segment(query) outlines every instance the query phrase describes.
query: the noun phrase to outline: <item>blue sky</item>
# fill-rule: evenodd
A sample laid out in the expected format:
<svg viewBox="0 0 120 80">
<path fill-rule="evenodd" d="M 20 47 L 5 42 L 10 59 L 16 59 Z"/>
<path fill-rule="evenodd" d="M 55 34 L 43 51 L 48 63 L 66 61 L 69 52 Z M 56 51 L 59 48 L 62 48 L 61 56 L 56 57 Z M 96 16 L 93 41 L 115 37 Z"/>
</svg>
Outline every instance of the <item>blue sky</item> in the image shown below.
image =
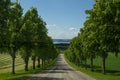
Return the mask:
<svg viewBox="0 0 120 80">
<path fill-rule="evenodd" d="M 24 13 L 29 9 L 32 7 L 36 7 L 38 11 L 39 14 L 47 24 L 47 26 L 46 26 L 48 30 L 48 35 L 55 39 L 70 39 L 76 36 L 77 36 L 78 33 L 81 27 L 82 29 L 83 25 L 83 24 L 86 19 L 87 14 L 86 16 L 85 11 L 85 10 L 90 9 L 91 9 L 93 4 L 94 4 L 94 0 L 18 0 L 19 1 L 21 5 L 24 10 Z M 12 1 L 16 1 L 17 0 L 12 0 Z"/>
</svg>

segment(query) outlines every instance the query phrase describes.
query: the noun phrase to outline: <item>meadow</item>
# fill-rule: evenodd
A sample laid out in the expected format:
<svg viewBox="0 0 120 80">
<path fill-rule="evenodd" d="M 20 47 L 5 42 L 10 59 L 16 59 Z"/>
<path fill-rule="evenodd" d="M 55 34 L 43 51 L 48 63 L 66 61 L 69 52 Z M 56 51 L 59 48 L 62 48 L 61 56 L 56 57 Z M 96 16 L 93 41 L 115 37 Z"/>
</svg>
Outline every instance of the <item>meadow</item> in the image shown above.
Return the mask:
<svg viewBox="0 0 120 80">
<path fill-rule="evenodd" d="M 101 68 L 102 63 L 102 59 L 99 57 L 98 56 L 95 60 L 94 58 L 94 72 L 92 72 L 91 73 L 90 68 L 85 69 L 85 68 L 77 66 L 74 64 L 70 62 L 65 58 L 66 60 L 70 65 L 78 70 L 83 72 L 93 77 L 97 80 L 120 80 L 120 56 L 116 57 L 112 54 L 109 54 L 109 55 L 106 61 L 106 71 L 107 71 L 106 75 L 103 75 L 102 72 L 102 66 Z M 32 74 L 40 71 L 44 69 L 40 68 L 36 68 L 36 70 L 33 70 L 32 67 L 32 61 L 30 58 L 29 65 L 29 71 L 27 72 L 28 71 L 24 71 L 24 62 L 20 55 L 17 55 L 16 58 L 16 74 L 12 75 L 14 74 L 11 74 L 11 56 L 7 54 L 0 54 L 0 80 L 17 80 L 15 79 L 19 80 L 21 78 L 29 76 Z M 89 59 L 87 62 L 88 66 L 90 63 Z M 53 61 L 53 63 L 51 65 L 55 63 Z M 47 65 L 46 67 L 48 67 Z"/>
<path fill-rule="evenodd" d="M 99 57 L 98 56 L 95 60 L 94 58 L 94 70 L 95 71 L 91 72 L 90 68 L 85 69 L 85 68 L 78 66 L 77 66 L 73 63 L 72 63 L 69 61 L 68 60 L 65 56 L 65 58 L 68 63 L 73 67 L 78 70 L 83 72 L 93 77 L 97 80 L 120 80 L 120 56 L 116 57 L 115 58 L 114 54 L 109 54 L 108 58 L 106 60 L 106 74 L 104 74 L 106 75 L 102 74 L 102 66 L 101 68 L 102 64 L 102 59 Z M 91 64 L 90 63 L 89 59 L 88 61 L 87 59 L 87 65 Z"/>
<path fill-rule="evenodd" d="M 36 66 L 36 68 L 34 71 L 32 67 L 32 61 L 30 57 L 29 62 L 29 71 L 25 71 L 24 68 L 24 62 L 20 55 L 18 55 L 16 56 L 15 67 L 16 74 L 11 74 L 11 56 L 8 54 L 0 54 L 0 80 L 16 80 L 17 79 L 18 80 L 22 78 L 27 77 L 34 73 L 40 72 L 41 70 L 45 69 L 50 66 L 54 64 L 54 63 L 57 59 L 57 58 L 49 64 L 47 65 L 43 68 L 42 67 L 38 68 Z"/>
</svg>

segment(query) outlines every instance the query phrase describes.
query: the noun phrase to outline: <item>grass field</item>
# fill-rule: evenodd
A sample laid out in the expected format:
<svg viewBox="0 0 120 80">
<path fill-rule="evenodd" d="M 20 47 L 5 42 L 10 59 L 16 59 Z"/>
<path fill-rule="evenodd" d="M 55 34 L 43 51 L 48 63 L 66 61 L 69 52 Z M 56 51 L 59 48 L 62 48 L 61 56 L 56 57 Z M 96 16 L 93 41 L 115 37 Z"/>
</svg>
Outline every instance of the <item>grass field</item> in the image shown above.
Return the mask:
<svg viewBox="0 0 120 80">
<path fill-rule="evenodd" d="M 84 68 L 79 67 L 70 62 L 66 59 L 69 64 L 78 70 L 79 70 L 97 79 L 98 80 L 120 80 L 120 56 L 116 57 L 112 54 L 109 54 L 108 59 L 107 57 L 106 64 L 107 73 L 108 74 L 104 75 L 101 73 L 101 69 L 102 61 L 100 57 L 99 57 L 94 60 L 95 70 L 94 72 L 91 72 L 89 68 L 87 70 Z M 11 59 L 10 55 L 6 54 L 0 54 L 0 80 L 19 80 L 17 79 L 22 78 L 30 75 L 34 73 L 38 72 L 42 70 L 42 68 L 38 68 L 35 70 L 32 69 L 32 62 L 30 58 L 29 66 L 29 70 L 28 72 L 24 71 L 24 63 L 22 59 L 19 55 L 17 55 L 16 60 L 16 74 L 14 75 L 11 74 Z M 90 61 L 88 60 L 87 64 L 90 64 Z"/>
<path fill-rule="evenodd" d="M 102 67 L 102 61 L 100 57 L 99 57 L 94 60 L 95 70 L 94 72 L 91 72 L 89 67 L 87 70 L 85 68 L 79 67 L 74 64 L 70 62 L 65 58 L 66 60 L 70 65 L 78 70 L 83 72 L 93 77 L 98 80 L 120 80 L 120 56 L 116 57 L 112 54 L 110 54 L 107 59 L 106 62 L 106 68 L 107 72 L 105 76 L 104 74 L 103 76 L 102 71 L 101 65 Z M 90 64 L 90 61 L 88 61 L 87 64 Z"/>
<path fill-rule="evenodd" d="M 8 54 L 0 54 L 0 74 L 3 73 L 9 72 L 7 73 L 11 72 L 11 61 L 12 63 L 11 56 Z M 17 70 L 25 69 L 24 68 L 24 62 L 20 55 L 18 55 L 16 56 L 15 65 Z M 32 62 L 30 58 L 30 60 L 29 63 L 30 61 L 29 67 L 30 67 Z"/>
<path fill-rule="evenodd" d="M 16 74 L 12 75 L 14 74 L 11 74 L 11 56 L 7 54 L 0 54 L 0 80 L 19 80 L 21 78 L 26 77 L 32 74 L 40 71 L 44 69 L 42 68 L 36 68 L 36 70 L 33 70 L 32 67 L 32 61 L 30 58 L 29 65 L 29 71 L 25 71 L 24 68 L 24 62 L 20 55 L 17 55 L 16 58 L 15 66 Z M 45 66 L 45 68 L 49 67 L 49 66 L 53 65 L 56 60 L 54 60 L 54 61 L 50 63 L 50 64 Z"/>
</svg>

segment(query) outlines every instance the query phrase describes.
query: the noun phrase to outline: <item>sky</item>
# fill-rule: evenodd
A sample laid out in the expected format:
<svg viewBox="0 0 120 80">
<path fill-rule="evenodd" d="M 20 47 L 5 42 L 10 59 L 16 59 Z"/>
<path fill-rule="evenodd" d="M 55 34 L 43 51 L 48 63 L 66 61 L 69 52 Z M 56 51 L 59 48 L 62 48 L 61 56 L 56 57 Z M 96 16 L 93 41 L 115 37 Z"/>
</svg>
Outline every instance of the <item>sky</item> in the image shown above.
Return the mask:
<svg viewBox="0 0 120 80">
<path fill-rule="evenodd" d="M 18 0 L 21 5 L 23 9 L 23 13 L 24 13 L 32 7 L 36 7 L 38 11 L 39 17 L 40 15 L 47 24 L 46 26 L 48 30 L 48 35 L 52 37 L 54 39 L 70 39 L 74 37 L 79 33 L 80 29 L 81 28 L 82 28 L 87 16 L 85 13 L 85 10 L 87 10 L 91 9 L 93 4 L 94 4 L 94 0 Z M 15 1 L 17 0 L 13 0 L 11 1 Z"/>
</svg>

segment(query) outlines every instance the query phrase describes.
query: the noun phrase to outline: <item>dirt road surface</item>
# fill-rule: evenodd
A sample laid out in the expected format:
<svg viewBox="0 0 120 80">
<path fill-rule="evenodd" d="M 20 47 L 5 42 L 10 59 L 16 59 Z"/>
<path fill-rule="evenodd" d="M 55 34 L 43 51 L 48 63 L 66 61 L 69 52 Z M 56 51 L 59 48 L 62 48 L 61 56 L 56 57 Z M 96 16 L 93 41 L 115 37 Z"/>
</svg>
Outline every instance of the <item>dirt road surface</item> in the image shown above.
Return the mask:
<svg viewBox="0 0 120 80">
<path fill-rule="evenodd" d="M 26 80 L 97 80 L 81 72 L 74 69 L 68 65 L 64 59 L 64 54 L 60 54 L 58 60 L 55 65 L 52 65 L 54 66 L 50 68 L 39 73 L 31 75 L 29 78 L 25 79 Z"/>
</svg>

